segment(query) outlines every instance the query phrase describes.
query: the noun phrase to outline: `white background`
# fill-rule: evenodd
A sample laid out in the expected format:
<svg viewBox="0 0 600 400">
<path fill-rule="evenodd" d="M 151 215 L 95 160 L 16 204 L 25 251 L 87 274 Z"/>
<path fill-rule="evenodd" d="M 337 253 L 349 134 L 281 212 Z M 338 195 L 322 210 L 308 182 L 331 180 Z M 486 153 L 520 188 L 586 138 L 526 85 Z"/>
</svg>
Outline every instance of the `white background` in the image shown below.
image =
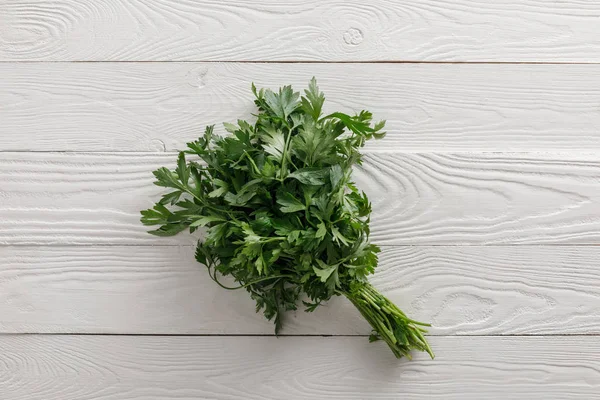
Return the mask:
<svg viewBox="0 0 600 400">
<path fill-rule="evenodd" d="M 239 399 L 600 399 L 600 175 L 600 1 L 276 0 L 193 1 L 179 0 L 0 0 L 0 393 L 0 399 L 46 400 Z M 174 165 L 176 151 L 201 133 L 204 125 L 250 117 L 253 108 L 250 83 L 273 88 L 291 83 L 300 91 L 314 74 L 328 97 L 327 109 L 356 112 L 365 107 L 389 123 L 387 139 L 367 145 L 365 166 L 356 171 L 356 180 L 374 202 L 373 240 L 384 248 L 373 283 L 415 319 L 432 322 L 430 341 L 437 357 L 433 362 L 419 353 L 414 361 L 396 360 L 383 343 L 368 344 L 369 327 L 347 301 L 337 298 L 313 314 L 289 313 L 283 337 L 274 338 L 272 324 L 264 320 L 244 292 L 226 292 L 215 285 L 193 257 L 193 238 L 184 234 L 174 238 L 152 238 L 139 223 L 139 210 L 151 207 L 161 190 L 152 185 L 152 169 Z"/>
</svg>

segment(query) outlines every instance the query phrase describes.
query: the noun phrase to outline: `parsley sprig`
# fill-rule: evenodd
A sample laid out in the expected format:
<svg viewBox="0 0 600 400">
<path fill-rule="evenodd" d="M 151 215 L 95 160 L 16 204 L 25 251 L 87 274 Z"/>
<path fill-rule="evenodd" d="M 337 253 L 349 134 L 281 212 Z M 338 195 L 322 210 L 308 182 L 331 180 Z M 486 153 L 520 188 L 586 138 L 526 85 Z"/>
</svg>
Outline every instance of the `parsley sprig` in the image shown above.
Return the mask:
<svg viewBox="0 0 600 400">
<path fill-rule="evenodd" d="M 409 355 L 412 348 L 433 354 L 424 336 L 426 324 L 412 320 L 368 283 L 367 276 L 373 273 L 377 265 L 379 248 L 369 242 L 370 203 L 365 193 L 359 190 L 352 181 L 352 166 L 362 164 L 360 150 L 368 140 L 382 138 L 385 121 L 373 123 L 371 112 L 364 111 L 352 116 L 338 112 L 322 116 L 325 98 L 313 77 L 303 97 L 288 85 L 275 92 L 252 87 L 258 112 L 254 124 L 239 119 L 236 124 L 224 124 L 231 135 L 223 137 L 213 134 L 213 126 L 207 127 L 202 137 L 187 144 L 189 150 L 179 153 L 176 170 L 161 168 L 154 172 L 157 185 L 170 189 L 152 209 L 142 211 L 142 223 L 161 226 L 151 234 L 169 237 L 189 228 L 191 232 L 204 227 L 207 236 L 197 244 L 196 259 L 207 267 L 212 279 L 226 289 L 245 289 L 256 302 L 257 311 L 262 310 L 268 320 L 274 319 L 276 334 L 282 326 L 284 311 L 296 309 L 302 297 L 307 311 L 311 311 L 333 296 L 343 295 L 351 301 L 373 328 L 371 340 L 383 339 L 398 358 Z M 221 276 L 230 276 L 238 285 L 231 288 L 220 281 Z"/>
</svg>

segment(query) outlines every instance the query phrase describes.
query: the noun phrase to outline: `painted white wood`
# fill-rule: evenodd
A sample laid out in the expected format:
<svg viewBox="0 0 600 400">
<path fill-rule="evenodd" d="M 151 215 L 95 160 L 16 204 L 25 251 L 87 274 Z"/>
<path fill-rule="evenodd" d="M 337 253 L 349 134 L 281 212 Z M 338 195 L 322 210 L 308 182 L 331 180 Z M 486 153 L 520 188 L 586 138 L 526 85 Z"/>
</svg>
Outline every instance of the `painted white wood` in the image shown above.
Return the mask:
<svg viewBox="0 0 600 400">
<path fill-rule="evenodd" d="M 369 144 L 368 149 L 395 149 L 403 151 L 503 151 L 592 150 L 600 149 L 600 65 L 565 65 L 397 64 L 309 64 L 193 63 L 0 63 L 0 150 L 39 151 L 158 151 L 179 149 L 199 135 L 207 124 L 217 124 L 220 130 L 222 122 L 251 117 L 255 111 L 250 86 L 252 80 L 260 87 L 276 88 L 291 83 L 298 90 L 303 90 L 311 76 L 316 76 L 327 96 L 327 111 L 357 112 L 364 108 L 371 110 L 377 118 L 386 119 L 389 133 L 385 140 Z"/>
<path fill-rule="evenodd" d="M 0 333 L 13 333 L 208 334 L 273 334 L 273 325 L 254 311 L 254 304 L 245 291 L 226 291 L 211 281 L 204 266 L 194 261 L 193 247 L 154 246 L 99 246 L 57 247 L 0 246 Z M 413 318 L 433 323 L 430 335 L 565 334 L 600 334 L 600 247 L 592 246 L 440 246 L 426 247 L 407 246 L 383 248 L 377 273 L 369 280 Z M 350 303 L 342 298 L 336 298 L 311 313 L 300 311 L 287 313 L 282 334 L 367 335 L 371 330 Z"/>
<path fill-rule="evenodd" d="M 434 0 L 415 1 L 403 0 L 346 1 L 332 0 L 269 0 L 258 2 L 252 0 L 216 1 L 147 0 L 143 1 L 98 0 L 90 1 L 55 0 L 51 2 L 40 0 L 4 0 L 0 5 L 0 60 L 91 61 L 116 60 L 193 60 L 313 60 L 336 61 L 359 60 L 448 61 L 509 61 L 598 62 L 600 58 L 599 24 L 600 4 L 597 0 L 548 2 L 543 0 L 493 1 L 458 0 L 453 2 Z"/>
<path fill-rule="evenodd" d="M 250 337 L 229 337 L 1 336 L 0 341 L 2 392 L 6 399 L 17 400 L 61 399 L 66 400 L 185 400 L 208 399 L 220 400 L 241 399 L 254 400 L 307 399 L 388 400 L 397 398 L 460 400 L 500 399 L 564 400 L 596 398 L 600 388 L 600 341 L 593 337 L 439 337 L 432 340 L 438 357 L 432 361 L 419 353 L 414 361 L 396 360 L 382 343 L 368 343 L 366 338 Z"/>
<path fill-rule="evenodd" d="M 0 398 L 23 400 L 270 399 L 594 399 L 600 392 L 600 246 L 600 225 L 600 89 L 600 65 L 600 48 L 600 0 L 439 1 L 239 0 L 228 1 L 156 0 L 5 0 L 0 2 Z M 356 112 L 365 107 L 388 121 L 389 135 L 384 141 L 369 144 L 365 165 L 355 176 L 374 202 L 373 241 L 385 246 L 372 283 L 415 319 L 433 322 L 430 339 L 438 358 L 432 362 L 420 353 L 415 362 L 396 361 L 383 343 L 367 344 L 368 326 L 348 302 L 339 297 L 312 313 L 288 313 L 283 337 L 272 338 L 273 326 L 256 312 L 246 293 L 222 291 L 193 258 L 194 238 L 186 234 L 170 239 L 151 237 L 139 222 L 139 210 L 151 206 L 162 190 L 151 185 L 153 168 L 174 164 L 174 152 L 199 134 L 207 124 L 249 117 L 253 109 L 249 82 L 274 88 L 286 83 L 301 89 L 314 74 L 329 97 L 328 111 Z M 499 64 L 253 63 L 235 61 L 493 61 Z M 578 65 L 506 64 L 502 62 L 583 63 Z M 72 63 L 68 61 L 133 61 L 129 63 Z M 84 335 L 31 335 L 22 333 L 71 333 Z M 134 61 L 194 61 L 154 63 Z"/>
<path fill-rule="evenodd" d="M 364 166 L 355 173 L 355 181 L 370 197 L 373 203 L 372 240 L 382 245 L 497 244 L 600 244 L 600 162 L 596 153 L 376 153 L 366 154 Z M 139 221 L 139 210 L 153 206 L 163 189 L 152 185 L 152 170 L 162 166 L 174 167 L 176 156 L 170 153 L 36 153 L 4 152 L 0 161 L 0 244 L 191 244 L 196 240 L 186 233 L 173 238 L 159 238 L 149 235 Z"/>
</svg>

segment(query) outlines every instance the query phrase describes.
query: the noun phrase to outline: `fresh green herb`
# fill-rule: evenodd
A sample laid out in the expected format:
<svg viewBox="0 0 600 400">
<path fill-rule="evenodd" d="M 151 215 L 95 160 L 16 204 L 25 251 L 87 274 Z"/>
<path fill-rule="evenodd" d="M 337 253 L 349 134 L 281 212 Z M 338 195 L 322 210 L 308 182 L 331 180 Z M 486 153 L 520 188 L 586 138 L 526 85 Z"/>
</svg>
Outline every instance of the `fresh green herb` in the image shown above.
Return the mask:
<svg viewBox="0 0 600 400">
<path fill-rule="evenodd" d="M 205 239 L 197 244 L 196 259 L 207 266 L 211 278 L 226 289 L 245 289 L 256 302 L 257 311 L 262 310 L 269 320 L 274 319 L 276 334 L 281 329 L 284 311 L 295 310 L 304 292 L 306 310 L 311 311 L 333 296 L 343 295 L 351 301 L 373 328 L 371 340 L 383 339 L 397 357 L 408 356 L 415 349 L 433 354 L 424 336 L 426 324 L 409 319 L 403 312 L 368 283 L 367 276 L 373 273 L 377 265 L 379 248 L 368 241 L 371 206 L 365 193 L 358 190 L 351 180 L 352 166 L 361 163 L 360 149 L 367 140 L 384 137 L 384 121 L 373 123 L 371 112 L 363 111 L 353 116 L 338 112 L 322 116 L 324 97 L 313 78 L 302 97 L 288 85 L 277 91 L 252 89 L 259 112 L 255 124 L 240 120 L 235 124 L 224 124 L 231 135 L 224 137 L 214 135 L 212 126 L 207 127 L 203 136 L 188 144 L 188 150 L 179 154 L 176 170 L 161 168 L 154 172 L 156 184 L 170 189 L 152 209 L 142 211 L 142 223 L 161 226 L 151 234 L 170 237 L 184 230 L 206 229 Z M 220 276 L 231 276 L 239 285 L 231 288 L 220 281 Z"/>
</svg>

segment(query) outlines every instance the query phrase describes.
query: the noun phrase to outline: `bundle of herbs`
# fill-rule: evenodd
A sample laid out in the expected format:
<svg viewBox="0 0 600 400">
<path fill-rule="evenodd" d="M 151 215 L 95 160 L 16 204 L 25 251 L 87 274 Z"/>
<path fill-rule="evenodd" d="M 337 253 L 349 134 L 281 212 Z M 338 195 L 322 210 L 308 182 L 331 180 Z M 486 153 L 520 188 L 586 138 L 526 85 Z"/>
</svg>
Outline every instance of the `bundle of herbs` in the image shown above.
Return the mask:
<svg viewBox="0 0 600 400">
<path fill-rule="evenodd" d="M 176 170 L 161 168 L 154 172 L 156 185 L 170 189 L 152 209 L 142 211 L 142 223 L 161 226 L 151 234 L 169 237 L 189 228 L 190 232 L 205 227 L 205 239 L 198 242 L 195 259 L 207 267 L 211 278 L 226 289 L 245 289 L 256 302 L 257 311 L 263 310 L 265 317 L 275 322 L 275 333 L 280 331 L 284 311 L 295 310 L 302 298 L 307 311 L 312 311 L 333 296 L 342 295 L 351 301 L 373 328 L 371 340 L 384 339 L 396 357 L 408 356 L 415 349 L 433 354 L 424 336 L 426 324 L 409 319 L 401 310 L 369 284 L 367 277 L 377 267 L 379 247 L 369 242 L 370 203 L 366 195 L 351 182 L 352 166 L 362 163 L 359 150 L 368 140 L 382 138 L 385 121 L 373 123 L 371 112 L 363 111 L 353 116 L 337 112 L 322 117 L 324 98 L 313 77 L 303 97 L 286 85 L 277 92 L 252 87 L 258 112 L 255 123 L 238 120 L 237 125 L 225 123 L 225 128 L 232 134 L 222 137 L 213 134 L 213 126 L 208 126 L 202 138 L 187 144 L 189 150 L 179 153 Z M 231 276 L 238 286 L 230 287 L 221 282 L 220 276 Z"/>
</svg>

